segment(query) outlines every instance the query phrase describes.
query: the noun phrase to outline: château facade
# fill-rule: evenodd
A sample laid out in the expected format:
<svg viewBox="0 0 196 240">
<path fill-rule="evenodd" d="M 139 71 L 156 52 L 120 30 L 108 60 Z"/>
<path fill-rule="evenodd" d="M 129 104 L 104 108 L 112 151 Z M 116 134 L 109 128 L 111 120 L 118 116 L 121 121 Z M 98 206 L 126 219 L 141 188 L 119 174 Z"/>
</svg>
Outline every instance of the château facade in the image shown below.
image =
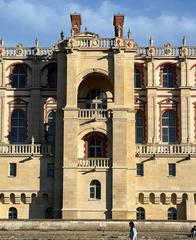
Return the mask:
<svg viewBox="0 0 196 240">
<path fill-rule="evenodd" d="M 151 37 L 148 47 L 139 47 L 131 37 L 130 31 L 125 39 L 123 32 L 124 15 L 114 15 L 114 38 L 100 38 L 98 34 L 81 30 L 81 15 L 74 12 L 71 16 L 72 33 L 68 39 L 64 39 L 63 32 L 59 41 L 50 48 L 41 48 L 37 39 L 33 48 L 27 48 L 20 44 L 13 48 L 6 47 L 1 39 L 0 47 L 0 219 L 36 219 L 51 218 L 74 219 L 103 219 L 196 220 L 196 54 L 196 47 L 188 47 L 184 36 L 181 47 L 173 47 L 169 43 L 156 48 Z"/>
</svg>

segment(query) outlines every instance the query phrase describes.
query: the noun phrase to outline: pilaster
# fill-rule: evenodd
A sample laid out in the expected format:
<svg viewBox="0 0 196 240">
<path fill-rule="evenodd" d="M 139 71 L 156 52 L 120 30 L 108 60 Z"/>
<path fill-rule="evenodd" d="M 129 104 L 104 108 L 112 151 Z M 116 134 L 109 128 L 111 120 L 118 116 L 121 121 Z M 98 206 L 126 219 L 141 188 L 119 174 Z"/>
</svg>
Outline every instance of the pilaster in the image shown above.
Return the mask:
<svg viewBox="0 0 196 240">
<path fill-rule="evenodd" d="M 195 213 L 194 208 L 195 210 L 195 205 L 194 194 L 190 194 L 189 193 L 188 198 L 186 201 L 186 218 L 188 221 L 191 220 L 195 220 Z"/>
<path fill-rule="evenodd" d="M 188 87 L 189 83 L 188 71 L 187 66 L 187 60 L 183 60 L 180 64 L 181 74 L 181 78 L 180 97 L 180 111 L 181 129 L 180 128 L 181 136 L 181 143 L 186 143 L 190 142 L 190 101 L 190 87 Z"/>
<path fill-rule="evenodd" d="M 57 101 L 56 122 L 56 129 L 55 150 L 55 199 L 54 204 L 55 204 L 54 208 L 55 212 L 54 211 L 55 218 L 61 218 L 62 201 L 63 195 L 63 133 L 62 128 L 63 130 L 63 123 L 64 113 L 62 109 L 65 105 L 66 93 L 66 87 L 67 69 L 66 65 L 67 65 L 66 53 L 64 52 L 58 52 L 57 55 Z"/>
<path fill-rule="evenodd" d="M 33 136 L 36 144 L 40 142 L 40 101 L 41 101 L 40 88 L 39 84 L 40 82 L 40 69 L 39 65 L 40 65 L 38 61 L 34 60 L 33 64 L 32 65 L 32 80 L 31 97 L 30 101 L 29 124 L 29 128 L 28 139 L 30 142 Z"/>
<path fill-rule="evenodd" d="M 135 218 L 135 204 L 136 200 L 135 193 L 135 147 L 134 140 L 135 142 L 135 123 L 134 100 L 134 54 L 132 53 L 121 52 L 114 55 L 114 81 L 115 103 L 113 111 L 113 157 L 113 163 L 112 184 L 113 188 L 112 197 L 113 201 L 112 216 L 113 219 L 120 219 Z"/>
</svg>

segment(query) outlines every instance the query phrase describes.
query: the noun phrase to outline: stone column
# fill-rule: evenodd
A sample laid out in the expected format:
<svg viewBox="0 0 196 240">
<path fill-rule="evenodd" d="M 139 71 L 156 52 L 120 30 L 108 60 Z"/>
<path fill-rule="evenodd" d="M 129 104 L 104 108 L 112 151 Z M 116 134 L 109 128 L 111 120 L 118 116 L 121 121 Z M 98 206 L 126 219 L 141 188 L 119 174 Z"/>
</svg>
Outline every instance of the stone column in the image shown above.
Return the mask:
<svg viewBox="0 0 196 240">
<path fill-rule="evenodd" d="M 112 185 L 113 186 L 112 193 L 113 204 L 112 213 L 112 219 L 120 219 L 135 218 L 135 204 L 136 200 L 135 191 L 135 163 L 134 159 L 135 155 L 135 123 L 134 100 L 134 57 L 133 53 L 127 53 L 121 52 L 114 55 L 114 87 L 115 105 L 113 111 L 113 169 L 112 178 L 113 176 Z"/>
<path fill-rule="evenodd" d="M 35 143 L 40 143 L 40 102 L 41 98 L 40 93 L 40 66 L 39 68 L 40 62 L 35 61 L 34 59 L 32 66 L 32 72 L 31 87 L 32 85 L 31 91 L 31 95 L 29 107 L 29 113 L 28 126 L 29 130 L 28 135 L 28 140 L 30 143 L 33 136 L 34 138 Z"/>
<path fill-rule="evenodd" d="M 64 52 L 58 52 L 57 55 L 57 102 L 56 119 L 56 123 L 55 154 L 55 188 L 54 208 L 54 212 L 55 218 L 61 218 L 62 203 L 63 193 L 63 125 L 64 113 L 62 109 L 65 105 L 66 82 L 67 73 L 66 64 L 67 64 L 66 53 Z"/>
</svg>

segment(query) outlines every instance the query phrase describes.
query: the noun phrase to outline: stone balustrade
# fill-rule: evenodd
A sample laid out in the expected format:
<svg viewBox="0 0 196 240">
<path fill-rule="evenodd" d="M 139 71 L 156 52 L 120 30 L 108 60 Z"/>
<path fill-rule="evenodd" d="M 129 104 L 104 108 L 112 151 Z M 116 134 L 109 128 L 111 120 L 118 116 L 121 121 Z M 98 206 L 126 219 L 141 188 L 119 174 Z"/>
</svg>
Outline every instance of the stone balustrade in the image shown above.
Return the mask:
<svg viewBox="0 0 196 240">
<path fill-rule="evenodd" d="M 37 49 L 33 47 L 32 48 L 24 47 L 19 48 L 15 47 L 11 47 L 9 48 L 2 48 L 2 53 L 0 54 L 4 57 L 11 57 L 20 56 L 25 57 L 37 55 L 42 56 L 52 56 L 53 52 L 53 49 L 51 48 L 37 48 Z"/>
<path fill-rule="evenodd" d="M 162 155 L 166 154 L 183 155 L 196 155 L 196 145 L 194 144 L 137 144 L 136 147 L 136 156 L 149 155 Z"/>
<path fill-rule="evenodd" d="M 79 158 L 78 161 L 78 167 L 81 168 L 107 168 L 111 167 L 112 163 L 111 165 L 111 159 L 109 158 Z"/>
<path fill-rule="evenodd" d="M 91 48 L 95 47 L 102 48 L 110 48 L 115 46 L 115 39 L 111 38 L 92 38 L 88 39 L 84 38 L 85 39 L 79 39 L 77 40 L 77 44 L 76 46 L 83 48 Z"/>
<path fill-rule="evenodd" d="M 0 145 L 0 155 L 36 155 L 53 155 L 54 153 L 54 147 L 53 145 L 31 144 L 2 144 L 4 145 Z"/>
<path fill-rule="evenodd" d="M 104 119 L 111 118 L 112 116 L 112 112 L 111 110 L 103 109 L 80 109 L 79 112 L 79 116 L 78 114 L 79 119 Z"/>
</svg>

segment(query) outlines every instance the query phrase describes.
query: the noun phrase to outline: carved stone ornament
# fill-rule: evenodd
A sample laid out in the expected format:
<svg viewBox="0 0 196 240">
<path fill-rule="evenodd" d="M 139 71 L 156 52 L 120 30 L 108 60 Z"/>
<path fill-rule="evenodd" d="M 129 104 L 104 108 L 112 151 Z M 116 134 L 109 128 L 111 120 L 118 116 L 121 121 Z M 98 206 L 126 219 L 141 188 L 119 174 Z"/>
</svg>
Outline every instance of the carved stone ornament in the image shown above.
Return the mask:
<svg viewBox="0 0 196 240">
<path fill-rule="evenodd" d="M 20 55 L 19 56 L 23 55 L 23 45 L 20 43 L 16 45 L 16 55 Z"/>
<path fill-rule="evenodd" d="M 164 51 L 165 55 L 170 55 L 171 53 L 171 49 L 172 47 L 170 43 L 168 43 L 164 45 Z"/>
</svg>

